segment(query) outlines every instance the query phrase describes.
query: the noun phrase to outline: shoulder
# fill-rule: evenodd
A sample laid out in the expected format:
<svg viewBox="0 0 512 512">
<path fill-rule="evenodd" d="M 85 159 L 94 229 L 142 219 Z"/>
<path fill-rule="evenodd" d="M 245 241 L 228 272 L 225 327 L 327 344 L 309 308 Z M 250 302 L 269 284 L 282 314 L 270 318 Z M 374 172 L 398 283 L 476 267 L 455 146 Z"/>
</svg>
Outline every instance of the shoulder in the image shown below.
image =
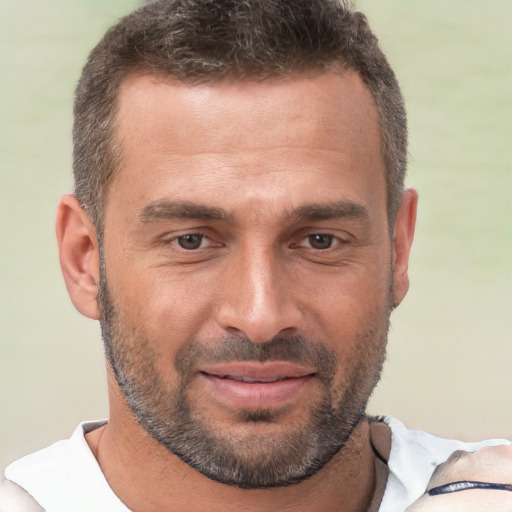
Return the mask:
<svg viewBox="0 0 512 512">
<path fill-rule="evenodd" d="M 44 510 L 26 490 L 9 480 L 3 480 L 0 484 L 0 512 L 44 512 Z"/>
<path fill-rule="evenodd" d="M 70 438 L 55 443 L 43 449 L 25 456 L 10 464 L 5 470 L 5 478 L 17 486 L 10 490 L 18 495 L 23 495 L 23 490 L 39 504 L 39 508 L 23 508 L 19 505 L 5 509 L 0 508 L 0 512 L 26 512 L 57 511 L 88 512 L 102 510 L 113 512 L 129 512 L 126 507 L 111 489 L 87 442 L 86 434 L 104 425 L 105 421 L 98 422 L 85 422 L 80 424 Z"/>
<path fill-rule="evenodd" d="M 70 494 L 74 493 L 73 483 L 76 473 L 89 462 L 88 457 L 94 461 L 93 455 L 87 452 L 88 448 L 84 436 L 87 431 L 98 424 L 94 422 L 84 422 L 78 426 L 71 438 L 59 441 L 47 447 L 24 456 L 9 464 L 5 469 L 4 475 L 0 475 L 0 512 L 41 512 L 45 510 L 76 510 L 76 508 L 55 508 L 55 502 L 60 503 Z"/>
<path fill-rule="evenodd" d="M 511 441 L 504 439 L 490 439 L 474 442 L 466 442 L 453 439 L 442 438 L 419 430 L 409 429 L 403 425 L 400 421 L 388 416 L 381 416 L 374 419 L 387 425 L 391 431 L 392 444 L 391 457 L 400 462 L 402 466 L 406 462 L 415 466 L 422 461 L 427 464 L 425 468 L 432 467 L 434 468 L 445 462 L 455 451 L 475 452 L 484 448 L 496 446 L 510 447 Z M 433 469 L 429 472 L 432 473 Z"/>
<path fill-rule="evenodd" d="M 493 510 L 493 512 L 509 512 L 512 508 L 512 445 L 496 445 L 478 449 L 473 452 L 459 450 L 453 453 L 446 462 L 436 468 L 424 494 L 413 506 L 409 508 L 407 512 L 448 512 L 454 510 L 463 510 L 467 512 L 479 512 L 483 510 Z"/>
<path fill-rule="evenodd" d="M 471 474 L 481 479 L 484 471 L 488 471 L 489 465 L 500 468 L 500 474 L 507 474 L 512 464 L 512 449 L 509 441 L 502 439 L 492 439 L 476 442 L 462 442 L 457 440 L 440 438 L 422 431 L 408 429 L 399 421 L 388 416 L 379 416 L 371 420 L 385 425 L 390 429 L 391 448 L 388 460 L 388 483 L 380 512 L 396 511 L 398 502 L 403 510 L 420 498 L 429 490 L 434 481 L 433 474 L 437 468 L 451 468 L 448 475 L 454 475 L 459 468 L 471 466 Z M 437 475 L 446 474 L 439 469 Z M 467 510 L 464 508 L 453 508 L 452 510 Z M 512 492 L 505 494 L 512 497 Z M 483 507 L 481 510 L 490 510 Z"/>
</svg>

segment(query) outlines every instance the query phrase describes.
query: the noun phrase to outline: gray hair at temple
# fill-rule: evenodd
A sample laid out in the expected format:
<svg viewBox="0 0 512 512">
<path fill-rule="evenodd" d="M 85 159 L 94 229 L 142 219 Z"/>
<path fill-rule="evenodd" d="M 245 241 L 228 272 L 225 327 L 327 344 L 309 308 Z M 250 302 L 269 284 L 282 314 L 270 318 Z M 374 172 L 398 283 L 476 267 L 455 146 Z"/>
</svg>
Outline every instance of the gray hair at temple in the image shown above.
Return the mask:
<svg viewBox="0 0 512 512">
<path fill-rule="evenodd" d="M 76 196 L 89 215 L 101 238 L 103 230 L 103 216 L 109 186 L 122 158 L 122 147 L 116 139 L 116 101 L 120 84 L 129 75 L 149 73 L 193 85 L 222 79 L 241 80 L 247 79 L 260 80 L 350 68 L 357 72 L 371 93 L 379 116 L 382 154 L 386 170 L 388 218 L 391 228 L 402 197 L 407 161 L 407 127 L 404 103 L 395 75 L 368 24 L 366 17 L 345 0 L 154 0 L 123 18 L 109 30 L 91 53 L 83 70 L 75 94 L 73 138 L 74 146 L 73 165 Z"/>
</svg>

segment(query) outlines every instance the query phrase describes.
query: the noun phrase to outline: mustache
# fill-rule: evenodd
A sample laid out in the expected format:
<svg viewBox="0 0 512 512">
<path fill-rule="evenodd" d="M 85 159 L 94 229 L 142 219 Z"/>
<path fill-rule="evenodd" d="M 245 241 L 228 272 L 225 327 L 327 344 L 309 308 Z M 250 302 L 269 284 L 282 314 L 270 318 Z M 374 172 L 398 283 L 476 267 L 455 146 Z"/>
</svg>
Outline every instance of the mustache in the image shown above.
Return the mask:
<svg viewBox="0 0 512 512">
<path fill-rule="evenodd" d="M 337 365 L 337 357 L 334 351 L 321 342 L 309 340 L 305 336 L 296 334 L 291 336 L 276 336 L 267 342 L 255 343 L 246 337 L 240 336 L 231 336 L 213 340 L 202 340 L 194 338 L 180 348 L 176 355 L 174 366 L 177 372 L 183 376 L 189 376 L 197 365 L 206 363 L 245 362 L 256 362 L 263 363 L 269 361 L 283 361 L 315 367 L 318 376 L 330 380 L 334 375 Z"/>
</svg>

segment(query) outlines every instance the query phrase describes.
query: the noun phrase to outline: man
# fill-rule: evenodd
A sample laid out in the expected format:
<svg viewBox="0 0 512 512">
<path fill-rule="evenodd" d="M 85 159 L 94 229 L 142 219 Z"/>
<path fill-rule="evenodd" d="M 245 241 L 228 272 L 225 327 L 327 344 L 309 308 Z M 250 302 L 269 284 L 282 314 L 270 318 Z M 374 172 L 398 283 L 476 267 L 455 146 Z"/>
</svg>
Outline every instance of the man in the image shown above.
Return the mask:
<svg viewBox="0 0 512 512">
<path fill-rule="evenodd" d="M 71 299 L 81 314 L 100 320 L 108 364 L 110 411 L 109 422 L 83 423 L 71 438 L 8 466 L 1 499 L 14 510 L 204 511 L 211 510 L 404 511 L 461 507 L 461 500 L 509 511 L 512 497 L 511 456 L 506 441 L 459 443 L 408 430 L 393 418 L 367 418 L 364 411 L 383 364 L 390 312 L 408 293 L 407 264 L 414 233 L 417 193 L 403 186 L 406 163 L 406 120 L 399 86 L 363 15 L 336 1 L 238 1 L 171 0 L 151 2 L 113 27 L 90 55 L 76 92 L 74 140 L 75 195 L 62 197 L 56 221 L 62 270 Z"/>
</svg>

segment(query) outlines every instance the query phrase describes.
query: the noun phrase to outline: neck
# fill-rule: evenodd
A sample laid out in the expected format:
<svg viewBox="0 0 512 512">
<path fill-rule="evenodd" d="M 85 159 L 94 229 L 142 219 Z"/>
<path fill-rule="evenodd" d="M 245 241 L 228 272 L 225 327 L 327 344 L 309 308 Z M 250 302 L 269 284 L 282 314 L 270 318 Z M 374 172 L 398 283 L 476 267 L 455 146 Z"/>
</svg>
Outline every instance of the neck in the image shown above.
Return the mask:
<svg viewBox="0 0 512 512">
<path fill-rule="evenodd" d="M 247 490 L 229 486 L 212 481 L 190 467 L 148 435 L 134 420 L 130 411 L 117 409 L 111 411 L 111 419 L 107 425 L 87 435 L 87 440 L 110 486 L 120 499 L 134 512 L 144 511 L 179 510 L 183 512 L 206 510 L 229 512 L 291 510 L 298 512 L 362 512 L 367 511 L 373 496 L 376 482 L 374 457 L 370 442 L 370 430 L 367 420 L 362 421 L 354 430 L 348 442 L 340 452 L 314 476 L 294 486 L 267 489 Z"/>
</svg>

